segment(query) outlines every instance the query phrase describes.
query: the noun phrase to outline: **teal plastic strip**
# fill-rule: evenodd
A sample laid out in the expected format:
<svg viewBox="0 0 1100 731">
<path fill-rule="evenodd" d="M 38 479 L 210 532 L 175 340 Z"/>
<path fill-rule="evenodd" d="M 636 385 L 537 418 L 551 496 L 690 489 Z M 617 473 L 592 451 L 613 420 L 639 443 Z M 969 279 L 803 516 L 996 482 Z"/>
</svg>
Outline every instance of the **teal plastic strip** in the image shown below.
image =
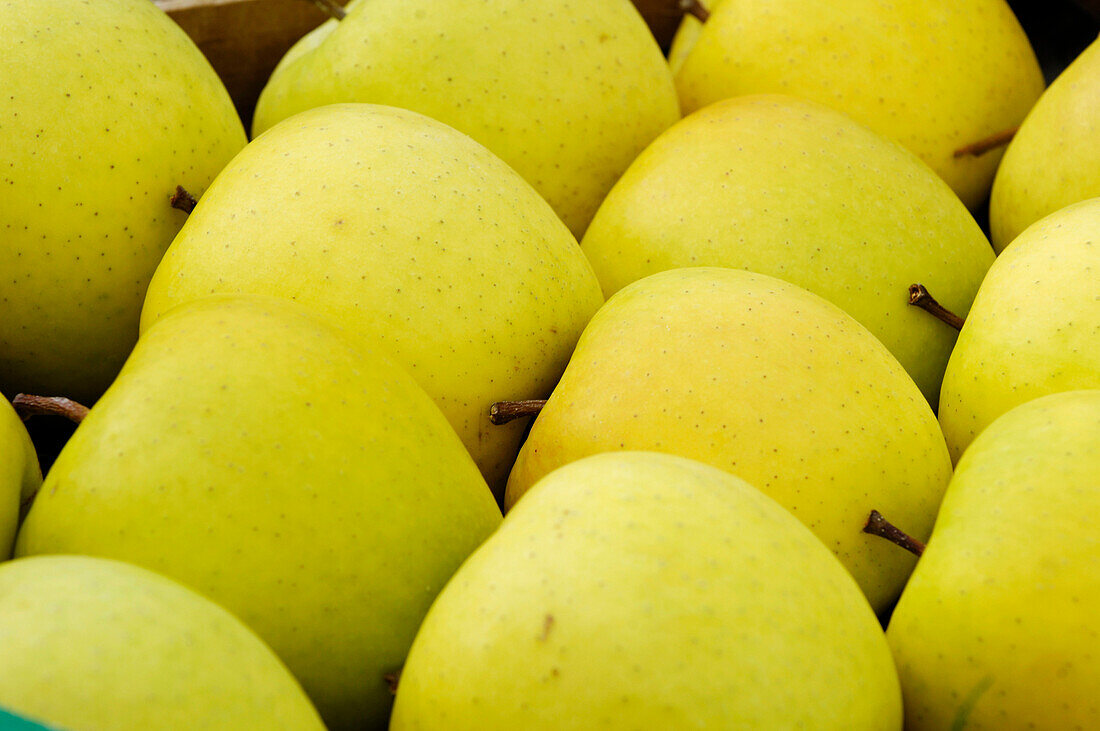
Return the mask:
<svg viewBox="0 0 1100 731">
<path fill-rule="evenodd" d="M 45 726 L 10 713 L 0 708 L 0 731 L 61 731 L 61 729 Z"/>
</svg>

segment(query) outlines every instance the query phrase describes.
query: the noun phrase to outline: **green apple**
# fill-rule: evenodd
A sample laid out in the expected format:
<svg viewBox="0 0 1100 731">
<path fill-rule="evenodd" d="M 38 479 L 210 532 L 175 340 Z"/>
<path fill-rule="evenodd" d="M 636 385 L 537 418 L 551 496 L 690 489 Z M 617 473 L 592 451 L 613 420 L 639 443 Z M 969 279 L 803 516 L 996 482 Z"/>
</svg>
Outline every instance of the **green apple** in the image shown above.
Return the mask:
<svg viewBox="0 0 1100 731">
<path fill-rule="evenodd" d="M 548 474 L 507 517 L 501 527 L 459 570 L 434 603 L 417 636 L 400 680 L 391 730 L 504 730 L 750 728 L 901 729 L 901 702 L 896 672 L 881 630 L 859 589 L 830 552 L 785 510 L 749 484 L 718 469 L 683 458 L 643 451 L 591 456 Z"/>
<path fill-rule="evenodd" d="M 149 0 L 1 0 L 0 67 L 0 126 L 5 148 L 0 203 L 0 307 L 0 391 L 63 394 L 87 403 L 98 397 L 115 376 L 137 338 L 138 319 L 147 284 L 160 258 L 186 217 L 168 203 L 178 184 L 199 196 L 220 169 L 245 145 L 244 130 L 225 88 L 192 40 Z"/>
<path fill-rule="evenodd" d="M 679 117 L 679 106 L 670 71 L 648 27 L 628 0 L 372 0 L 350 5 L 342 22 L 331 21 L 301 41 L 272 75 L 258 102 L 252 130 L 257 135 L 285 118 L 314 107 L 341 102 L 370 102 L 414 110 L 459 129 L 492 150 L 534 186 L 579 237 L 607 191 L 640 150 Z"/>
<path fill-rule="evenodd" d="M 686 456 L 726 470 L 758 487 L 801 519 L 853 574 L 877 611 L 883 611 L 898 595 L 914 563 L 913 557 L 861 531 L 872 508 L 927 538 L 952 466 L 933 412 L 910 378 L 880 342 L 848 315 L 814 294 L 771 277 L 734 269 L 696 268 L 666 271 L 634 283 L 613 296 L 588 325 L 561 380 L 532 427 L 508 482 L 507 501 L 511 506 L 543 476 L 562 465 L 595 453 L 624 450 L 650 450 Z"/>
<path fill-rule="evenodd" d="M 1100 614 L 1100 546 L 1095 519 L 1100 513 L 1100 389 L 1050 394 L 1015 408 L 992 423 L 965 453 L 948 488 L 930 541 L 892 617 L 887 634 L 898 665 L 904 693 L 906 729 L 981 729 L 996 728 L 1087 729 L 1100 727 L 1100 709 L 1096 693 L 1100 676 L 1100 638 L 1095 621 Z"/>
<path fill-rule="evenodd" d="M 964 315 L 995 256 L 982 232 L 949 187 L 909 152 L 840 114 L 814 103 L 785 96 L 763 95 L 719 102 L 684 119 L 657 139 L 631 166 L 604 201 L 581 245 L 591 260 L 606 296 L 649 274 L 676 267 L 717 266 L 746 269 L 785 279 L 824 297 L 848 312 L 886 345 L 934 405 L 956 332 L 906 303 L 910 284 L 923 283 L 947 308 Z"/>
<path fill-rule="evenodd" d="M 323 731 L 324 726 L 299 684 L 269 648 L 234 616 L 207 599 L 155 573 L 122 562 L 79 556 L 45 556 L 0 563 L 0 706 L 63 729 L 171 730 L 184 728 L 237 730 L 251 728 Z"/>
<path fill-rule="evenodd" d="M 996 176 L 990 201 L 990 224 L 993 243 L 998 252 L 1002 250 L 1030 225 L 1041 218 L 1075 202 L 1100 196 L 1100 39 L 1092 43 L 1051 85 L 1027 116 L 1005 154 Z"/>
<path fill-rule="evenodd" d="M 339 332 L 292 303 L 277 298 L 214 296 L 174 309 L 143 334 L 115 383 L 89 412 L 53 466 L 18 535 L 16 554 L 79 553 L 130 561 L 173 577 L 228 608 L 261 636 L 296 675 L 331 729 L 383 727 L 392 701 L 384 676 L 400 667 L 417 628 L 432 599 L 460 563 L 500 522 L 500 513 L 477 468 L 440 412 L 406 372 L 388 359 L 354 350 Z"/>
<path fill-rule="evenodd" d="M 806 98 L 836 109 L 911 150 L 947 181 L 966 205 L 974 208 L 986 200 L 1001 155 L 1000 151 L 955 157 L 955 150 L 1019 124 L 1044 89 L 1040 66 L 1025 34 L 1006 0 L 894 0 L 852 0 L 808 5 L 802 0 L 725 0 L 716 6 L 704 26 L 689 18 L 672 51 L 677 87 L 685 114 L 724 98 L 760 93 L 781 93 Z"/>
<path fill-rule="evenodd" d="M 443 410 L 491 485 L 501 490 L 522 438 L 522 423 L 499 427 L 489 424 L 489 405 L 503 399 L 545 398 L 556 383 L 584 326 L 603 301 L 596 275 L 566 227 L 528 184 L 489 151 L 461 133 L 414 112 L 371 105 L 334 105 L 293 117 L 256 140 L 219 175 L 166 254 L 151 283 L 141 319 L 146 328 L 171 306 L 216 292 L 264 294 L 294 299 L 358 338 L 364 349 L 388 347 Z"/>
<path fill-rule="evenodd" d="M 22 422 L 6 398 L 0 393 L 0 562 L 10 558 L 19 518 L 20 508 L 23 501 L 34 495 L 41 483 L 42 476 L 35 448 Z"/>
<path fill-rule="evenodd" d="M 945 374 L 939 407 L 939 419 L 953 457 L 956 462 L 973 439 L 1000 415 L 1026 401 L 1053 392 L 1100 387 L 1100 300 L 1097 289 L 1100 275 L 1100 197 L 1069 206 L 1032 225 L 1005 249 L 987 274 L 962 329 Z"/>
</svg>

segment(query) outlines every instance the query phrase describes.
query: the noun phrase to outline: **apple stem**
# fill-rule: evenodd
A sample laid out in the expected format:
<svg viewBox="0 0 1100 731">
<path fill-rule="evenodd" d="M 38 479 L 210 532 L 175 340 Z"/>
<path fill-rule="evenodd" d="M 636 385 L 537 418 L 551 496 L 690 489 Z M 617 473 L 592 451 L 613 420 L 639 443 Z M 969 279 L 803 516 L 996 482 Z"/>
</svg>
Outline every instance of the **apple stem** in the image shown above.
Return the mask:
<svg viewBox="0 0 1100 731">
<path fill-rule="evenodd" d="M 320 9 L 333 18 L 337 20 L 342 20 L 347 14 L 345 9 L 333 0 L 312 0 Z"/>
<path fill-rule="evenodd" d="M 387 685 L 389 691 L 392 695 L 396 695 L 398 689 L 401 673 L 400 669 L 394 672 L 385 674 L 383 678 Z"/>
<path fill-rule="evenodd" d="M 924 285 L 917 283 L 909 286 L 909 304 L 921 308 L 956 330 L 962 330 L 965 320 L 947 309 L 935 300 Z"/>
<path fill-rule="evenodd" d="M 925 544 L 913 538 L 890 523 L 876 510 L 871 510 L 870 514 L 863 529 L 863 532 L 881 537 L 909 551 L 918 557 L 922 555 L 925 549 Z"/>
<path fill-rule="evenodd" d="M 62 416 L 76 424 L 81 423 L 90 409 L 66 397 L 47 397 L 23 394 L 18 394 L 12 401 L 13 406 L 20 417 L 24 422 L 33 416 L 47 415 Z"/>
<path fill-rule="evenodd" d="M 538 415 L 546 403 L 546 399 L 534 399 L 530 400 L 496 402 L 490 406 L 490 422 L 495 425 L 502 425 L 522 417 Z"/>
<path fill-rule="evenodd" d="M 170 203 L 173 208 L 183 211 L 188 214 L 192 212 L 197 204 L 197 201 L 194 196 L 181 186 L 177 185 L 175 193 L 170 198 Z"/>
<path fill-rule="evenodd" d="M 1019 125 L 1014 127 L 1000 131 L 983 139 L 956 149 L 953 154 L 955 158 L 967 156 L 980 156 L 990 151 L 1006 145 L 1012 140 L 1019 129 Z"/>
<path fill-rule="evenodd" d="M 698 0 L 679 0 L 679 6 L 682 12 L 686 14 L 690 14 L 702 23 L 705 23 L 708 19 L 710 14 L 706 7 Z"/>
</svg>

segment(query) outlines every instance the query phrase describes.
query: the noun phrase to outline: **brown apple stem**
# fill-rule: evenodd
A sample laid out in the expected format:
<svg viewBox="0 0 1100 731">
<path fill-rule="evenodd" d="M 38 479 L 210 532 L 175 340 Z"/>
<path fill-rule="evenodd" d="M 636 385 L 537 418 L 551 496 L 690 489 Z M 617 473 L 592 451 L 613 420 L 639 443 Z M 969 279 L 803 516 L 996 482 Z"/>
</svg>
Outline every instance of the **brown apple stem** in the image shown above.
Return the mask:
<svg viewBox="0 0 1100 731">
<path fill-rule="evenodd" d="M 26 498 L 21 501 L 19 507 L 19 522 L 22 523 L 34 502 L 37 495 L 41 488 L 38 488 Z"/>
<path fill-rule="evenodd" d="M 320 9 L 333 18 L 341 21 L 346 15 L 346 10 L 333 0 L 312 0 Z"/>
<path fill-rule="evenodd" d="M 394 672 L 385 674 L 383 678 L 387 685 L 388 690 L 392 695 L 396 695 L 398 689 L 401 673 L 400 669 Z"/>
<path fill-rule="evenodd" d="M 170 203 L 173 208 L 183 211 L 188 214 L 192 212 L 197 204 L 197 201 L 194 196 L 181 186 L 177 185 L 175 193 L 170 198 Z"/>
<path fill-rule="evenodd" d="M 955 158 L 963 157 L 968 155 L 977 157 L 997 148 L 1007 145 L 1019 130 L 1019 125 L 996 133 L 988 137 L 983 139 L 956 149 L 953 154 Z"/>
<path fill-rule="evenodd" d="M 679 0 L 679 6 L 682 12 L 693 16 L 703 24 L 708 20 L 710 14 L 706 7 L 698 0 Z"/>
<path fill-rule="evenodd" d="M 502 425 L 522 417 L 538 415 L 546 403 L 546 399 L 531 399 L 533 400 L 505 401 L 492 404 L 490 408 L 490 422 L 495 425 Z"/>
<path fill-rule="evenodd" d="M 917 283 L 909 286 L 909 304 L 921 308 L 946 324 L 957 330 L 962 330 L 965 319 L 948 310 L 935 300 L 924 285 Z"/>
<path fill-rule="evenodd" d="M 12 404 L 20 418 L 25 421 L 34 416 L 48 415 L 64 417 L 76 424 L 80 424 L 90 410 L 81 404 L 64 397 L 47 397 L 23 394 L 19 394 L 12 400 Z"/>
<path fill-rule="evenodd" d="M 871 510 L 870 514 L 864 527 L 863 532 L 881 537 L 909 551 L 918 557 L 922 555 L 925 549 L 925 544 L 913 538 L 890 523 L 876 510 Z"/>
</svg>

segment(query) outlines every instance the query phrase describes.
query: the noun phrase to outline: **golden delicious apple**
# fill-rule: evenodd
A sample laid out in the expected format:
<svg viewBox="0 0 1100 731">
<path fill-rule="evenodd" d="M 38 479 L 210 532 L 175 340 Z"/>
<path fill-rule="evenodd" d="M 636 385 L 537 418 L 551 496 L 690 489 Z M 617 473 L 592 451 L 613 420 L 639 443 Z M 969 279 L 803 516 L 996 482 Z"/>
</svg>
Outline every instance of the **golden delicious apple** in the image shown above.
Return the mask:
<svg viewBox="0 0 1100 731">
<path fill-rule="evenodd" d="M 0 563 L 0 706 L 63 729 L 170 731 L 178 729 L 274 729 L 323 731 L 324 726 L 300 686 L 270 649 L 235 617 L 209 600 L 157 574 L 122 562 L 79 556 L 45 556 Z"/>
<path fill-rule="evenodd" d="M 1100 539 L 1095 528 L 1100 506 L 1100 390 L 1059 393 L 1038 398 L 1008 412 L 990 425 L 964 454 L 949 485 L 931 538 L 891 619 L 887 635 L 897 661 L 903 688 L 907 729 L 1091 729 L 1100 727 L 1100 637 L 1096 621 L 1100 614 Z"/>
<path fill-rule="evenodd" d="M 582 242 L 607 297 L 648 274 L 676 267 L 719 266 L 746 269 L 778 277 L 810 290 L 841 307 L 883 341 L 934 405 L 957 332 L 907 304 L 908 285 L 924 283 L 940 302 L 957 313 L 965 314 L 994 255 L 983 233 L 950 189 L 912 154 L 839 113 L 793 97 L 766 95 L 723 101 L 689 116 L 662 135 L 634 162 L 605 200 Z"/>
<path fill-rule="evenodd" d="M 545 398 L 556 383 L 585 324 L 603 301 L 590 265 L 567 229 L 528 184 L 485 148 L 454 130 L 414 112 L 370 105 L 336 105 L 308 112 L 284 122 L 249 145 L 219 176 L 171 246 L 150 285 L 142 319 L 145 328 L 171 306 L 216 292 L 266 294 L 289 298 L 312 309 L 360 340 L 365 349 L 388 347 L 443 410 L 491 485 L 501 491 L 522 437 L 522 424 L 495 427 L 489 423 L 489 405 L 504 398 Z"/>
<path fill-rule="evenodd" d="M 80 553 L 128 560 L 175 578 L 228 608 L 261 636 L 296 675 L 331 729 L 383 727 L 392 701 L 384 675 L 399 668 L 429 603 L 461 562 L 500 522 L 500 513 L 476 467 L 437 407 L 401 368 L 388 359 L 354 350 L 337 331 L 290 302 L 267 297 L 214 296 L 174 309 L 144 333 L 115 383 L 90 411 L 49 472 L 18 536 L 16 554 Z"/>
<path fill-rule="evenodd" d="M 974 208 L 986 200 L 1001 154 L 997 149 L 979 156 L 955 156 L 955 150 L 1021 123 L 1045 86 L 1040 66 L 1024 32 L 1005 0 L 894 0 L 847 0 L 809 4 L 801 0 L 722 0 L 702 27 L 688 18 L 671 52 L 682 106 L 685 114 L 724 98 L 757 93 L 782 93 L 810 99 L 843 112 L 884 136 L 900 142 L 944 178 L 968 207 Z"/>
<path fill-rule="evenodd" d="M 1029 227 L 998 257 L 981 286 L 946 369 L 938 416 L 954 460 L 958 460 L 972 440 L 1001 414 L 1026 401 L 1053 392 L 1100 387 L 1100 197 L 1064 208 Z"/>
<path fill-rule="evenodd" d="M 645 452 L 626 452 L 588 457 L 546 475 L 454 576 L 433 605 L 416 639 L 400 679 L 391 730 L 503 730 L 748 728 L 901 729 L 901 709 L 897 675 L 880 627 L 858 588 L 832 554 L 790 514 L 751 485 L 720 470 L 684 458 Z"/>
<path fill-rule="evenodd" d="M 990 228 L 994 247 L 999 252 L 1035 221 L 1072 203 L 1100 195 L 1100 39 L 1090 45 L 1051 85 L 1028 115 L 1011 143 L 997 172 L 990 201 Z"/>
<path fill-rule="evenodd" d="M 6 398 L 0 393 L 0 562 L 10 558 L 18 522 L 21 502 L 33 495 L 41 484 L 42 477 L 35 448 L 22 422 Z"/>
<path fill-rule="evenodd" d="M 137 338 L 139 312 L 152 271 L 186 217 L 168 203 L 178 184 L 197 196 L 245 142 L 244 130 L 225 88 L 192 40 L 149 0 L 0 0 L 0 80 L 0 131 L 5 149 L 0 204 L 0 387 L 7 392 L 58 393 L 87 402 L 98 397 L 115 376 Z"/>
<path fill-rule="evenodd" d="M 814 294 L 771 277 L 734 269 L 696 268 L 666 271 L 634 283 L 613 296 L 588 325 L 561 380 L 532 427 L 508 482 L 507 501 L 512 506 L 542 475 L 585 456 L 606 451 L 652 450 L 690 457 L 729 471 L 758 487 L 803 520 L 853 574 L 878 612 L 897 597 L 915 561 L 912 556 L 861 531 L 872 508 L 909 527 L 920 539 L 928 536 L 952 464 L 931 408 L 906 373 L 880 342 L 848 315 Z"/>
<path fill-rule="evenodd" d="M 371 0 L 350 5 L 345 19 L 331 22 L 304 38 L 272 75 L 257 104 L 252 131 L 257 135 L 281 120 L 313 107 L 342 102 L 369 102 L 415 110 L 454 127 L 488 147 L 534 186 L 577 236 L 581 235 L 606 192 L 634 157 L 659 133 L 679 118 L 679 105 L 668 66 L 644 21 L 629 0 Z"/>
</svg>

